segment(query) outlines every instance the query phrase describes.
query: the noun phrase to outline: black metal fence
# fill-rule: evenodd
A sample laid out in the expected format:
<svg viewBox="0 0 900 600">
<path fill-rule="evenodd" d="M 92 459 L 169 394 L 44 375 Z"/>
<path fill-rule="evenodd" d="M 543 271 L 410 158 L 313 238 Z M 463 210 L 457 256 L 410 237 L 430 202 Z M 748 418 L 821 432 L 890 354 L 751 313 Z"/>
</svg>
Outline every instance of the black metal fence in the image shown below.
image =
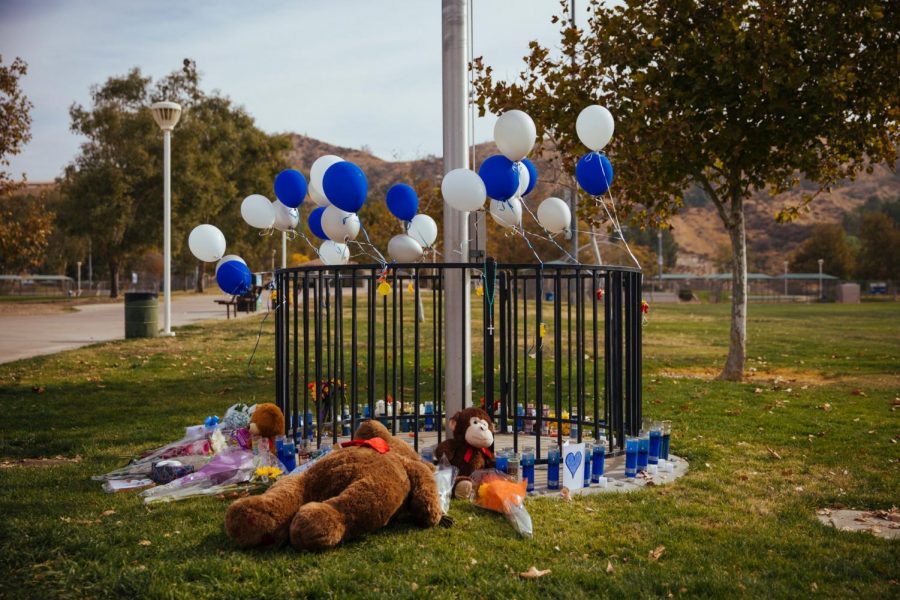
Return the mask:
<svg viewBox="0 0 900 600">
<path fill-rule="evenodd" d="M 540 445 L 605 434 L 611 451 L 623 448 L 625 436 L 638 434 L 641 422 L 641 272 L 630 268 L 581 265 L 498 264 L 490 260 L 476 264 L 429 263 L 393 265 L 389 272 L 376 265 L 315 266 L 283 269 L 276 272 L 276 396 L 294 436 L 319 445 L 329 437 L 333 443 L 353 432 L 361 418 L 379 418 L 394 434 L 409 435 L 417 451 L 422 441 L 442 440 L 445 411 L 445 380 L 458 381 L 464 394 L 466 364 L 446 364 L 444 348 L 445 321 L 465 332 L 462 315 L 446 314 L 446 287 L 450 278 L 469 279 L 472 309 L 471 342 L 472 399 L 491 414 L 501 434 L 510 434 L 516 452 L 525 439 L 542 456 Z"/>
</svg>

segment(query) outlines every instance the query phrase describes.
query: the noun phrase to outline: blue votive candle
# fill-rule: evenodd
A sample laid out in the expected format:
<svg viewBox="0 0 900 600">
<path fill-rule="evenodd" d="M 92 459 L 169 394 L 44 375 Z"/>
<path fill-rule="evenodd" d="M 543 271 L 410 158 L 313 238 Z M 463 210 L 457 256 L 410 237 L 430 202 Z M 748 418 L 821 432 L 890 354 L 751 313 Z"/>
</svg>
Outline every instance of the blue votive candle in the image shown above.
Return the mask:
<svg viewBox="0 0 900 600">
<path fill-rule="evenodd" d="M 535 471 L 535 456 L 534 449 L 529 447 L 523 451 L 521 461 L 522 473 L 522 477 L 527 480 L 526 492 L 530 492 L 534 491 Z"/>
<path fill-rule="evenodd" d="M 592 459 L 591 478 L 592 483 L 599 483 L 599 478 L 604 475 L 605 469 L 605 438 L 601 437 L 598 441 L 598 444 L 593 447 Z"/>
<path fill-rule="evenodd" d="M 502 473 L 506 473 L 508 465 L 508 454 L 502 450 L 497 452 L 495 456 L 495 469 Z"/>
<path fill-rule="evenodd" d="M 558 447 L 554 446 L 548 449 L 547 457 L 548 465 L 548 490 L 559 490 L 560 459 L 560 455 Z"/>
<path fill-rule="evenodd" d="M 661 422 L 661 440 L 659 458 L 666 460 L 669 460 L 669 446 L 671 430 L 671 420 L 665 420 Z"/>
<path fill-rule="evenodd" d="M 585 443 L 584 458 L 584 487 L 590 487 L 591 481 L 591 465 L 593 448 L 591 443 L 587 442 Z"/>
<path fill-rule="evenodd" d="M 660 454 L 661 440 L 661 432 L 659 422 L 655 422 L 651 427 L 649 434 L 649 444 L 648 463 L 651 465 L 657 465 Z"/>
<path fill-rule="evenodd" d="M 642 432 L 639 438 L 638 459 L 638 465 L 637 463 L 638 470 L 647 470 L 649 453 L 649 433 L 646 432 Z"/>
<path fill-rule="evenodd" d="M 639 440 L 637 437 L 629 436 L 626 439 L 625 449 L 626 453 L 625 470 L 626 477 L 632 478 L 636 477 L 637 473 L 638 458 Z"/>
</svg>

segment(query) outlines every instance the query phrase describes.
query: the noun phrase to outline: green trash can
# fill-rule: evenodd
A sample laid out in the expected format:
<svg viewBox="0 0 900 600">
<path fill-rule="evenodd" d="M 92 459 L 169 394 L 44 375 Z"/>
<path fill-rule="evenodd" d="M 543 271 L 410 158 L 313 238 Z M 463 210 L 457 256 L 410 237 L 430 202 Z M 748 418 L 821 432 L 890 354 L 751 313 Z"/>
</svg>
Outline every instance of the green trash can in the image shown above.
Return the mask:
<svg viewBox="0 0 900 600">
<path fill-rule="evenodd" d="M 136 338 L 149 338 L 158 336 L 158 298 L 156 292 L 130 292 L 125 294 L 125 339 Z"/>
</svg>

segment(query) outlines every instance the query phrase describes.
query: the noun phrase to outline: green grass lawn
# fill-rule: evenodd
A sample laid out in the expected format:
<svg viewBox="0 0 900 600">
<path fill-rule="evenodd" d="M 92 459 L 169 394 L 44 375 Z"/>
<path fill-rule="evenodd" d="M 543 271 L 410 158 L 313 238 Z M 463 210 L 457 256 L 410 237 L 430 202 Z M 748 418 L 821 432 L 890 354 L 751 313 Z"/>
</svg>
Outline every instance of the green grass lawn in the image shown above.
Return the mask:
<svg viewBox="0 0 900 600">
<path fill-rule="evenodd" d="M 425 531 L 400 524 L 326 554 L 299 554 L 289 548 L 263 552 L 236 550 L 224 535 L 222 522 L 227 500 L 198 499 L 146 508 L 134 494 L 107 495 L 89 477 L 120 466 L 135 453 L 177 439 L 184 428 L 235 403 L 272 400 L 274 339 L 269 318 L 251 372 L 245 367 L 260 323 L 257 318 L 180 328 L 176 338 L 111 343 L 0 366 L 0 408 L 6 416 L 0 432 L 0 459 L 13 462 L 0 470 L 0 597 L 262 597 L 399 595 L 441 597 L 736 596 L 773 597 L 825 596 L 900 597 L 900 545 L 863 533 L 845 533 L 821 526 L 814 517 L 817 507 L 888 508 L 900 500 L 900 413 L 891 411 L 900 390 L 900 304 L 851 305 L 753 305 L 750 312 L 750 381 L 739 385 L 711 380 L 727 351 L 728 307 L 723 305 L 653 306 L 645 329 L 644 414 L 674 420 L 673 451 L 691 462 L 691 473 L 673 484 L 622 496 L 588 496 L 568 503 L 538 498 L 526 503 L 534 521 L 535 538 L 521 540 L 501 517 L 455 501 L 451 509 L 455 527 Z M 81 459 L 52 466 L 22 466 L 17 459 L 60 456 Z M 536 581 L 514 575 L 534 565 L 553 572 Z M 666 550 L 657 562 L 647 555 L 661 544 Z"/>
</svg>

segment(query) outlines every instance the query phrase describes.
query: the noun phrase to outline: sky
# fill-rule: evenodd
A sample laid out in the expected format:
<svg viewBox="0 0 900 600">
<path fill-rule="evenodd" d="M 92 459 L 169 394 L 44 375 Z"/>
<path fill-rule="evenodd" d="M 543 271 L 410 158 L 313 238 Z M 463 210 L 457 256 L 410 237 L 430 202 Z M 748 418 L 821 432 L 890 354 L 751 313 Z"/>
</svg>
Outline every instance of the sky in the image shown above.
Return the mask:
<svg viewBox="0 0 900 600">
<path fill-rule="evenodd" d="M 20 84 L 32 103 L 32 139 L 20 155 L 11 158 L 10 172 L 17 178 L 23 171 L 32 182 L 56 178 L 77 153 L 80 139 L 69 131 L 69 107 L 74 103 L 89 105 L 89 88 L 136 66 L 155 79 L 181 67 L 184 57 L 195 58 L 202 75 L 204 90 L 218 90 L 246 108 L 265 132 L 297 132 L 340 146 L 359 148 L 367 145 L 375 155 L 387 159 L 409 159 L 442 152 L 441 87 L 441 1 L 437 0 L 286 0 L 164 2 L 140 0 L 0 0 L 0 54 L 7 65 L 18 55 L 28 63 L 28 74 Z M 495 76 L 514 79 L 522 69 L 530 40 L 557 47 L 559 26 L 551 23 L 551 16 L 559 11 L 558 0 L 473 0 L 474 52 L 495 68 Z M 477 119 L 475 139 L 479 142 L 491 139 L 494 117 Z"/>
</svg>

